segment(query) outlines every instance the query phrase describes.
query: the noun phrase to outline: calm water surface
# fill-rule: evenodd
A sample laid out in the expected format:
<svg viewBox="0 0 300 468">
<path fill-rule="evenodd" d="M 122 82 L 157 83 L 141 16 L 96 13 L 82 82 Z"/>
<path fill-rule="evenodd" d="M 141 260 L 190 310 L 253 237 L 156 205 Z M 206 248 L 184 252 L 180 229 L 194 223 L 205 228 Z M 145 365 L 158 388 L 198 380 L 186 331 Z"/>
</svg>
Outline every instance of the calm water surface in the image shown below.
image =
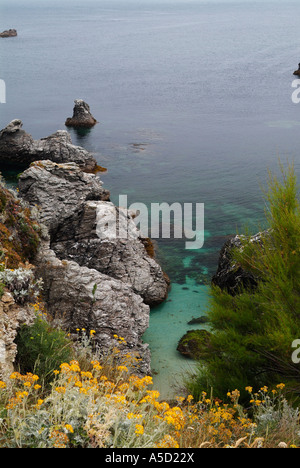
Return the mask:
<svg viewBox="0 0 300 468">
<path fill-rule="evenodd" d="M 102 177 L 116 204 L 120 194 L 127 194 L 129 203 L 142 202 L 148 205 L 155 202 L 205 203 L 205 245 L 200 251 L 185 250 L 183 240 L 158 240 L 158 258 L 173 282 L 168 301 L 151 312 L 150 327 L 143 338 L 151 346 L 155 385 L 166 396 L 173 395 L 173 383 L 180 385 L 182 375 L 193 367 L 192 363 L 182 358 L 176 350 L 178 339 L 191 327 L 187 323 L 190 319 L 204 314 L 208 298 L 207 283 L 217 267 L 218 252 L 227 236 L 248 226 L 256 232 L 263 221 L 264 204 L 260 187 L 265 185 L 268 169 L 278 172 L 278 159 L 294 161 L 299 175 L 300 107 L 291 101 L 293 72 L 300 60 L 299 2 L 281 1 L 214 1 L 88 0 L 83 2 L 46 0 L 32 1 L 0 0 L 0 29 L 17 28 L 18 38 L 0 40 L 0 78 L 5 80 L 7 88 L 7 104 L 0 104 L 0 129 L 15 118 L 23 119 L 24 129 L 38 139 L 64 128 L 65 119 L 72 114 L 74 98 L 82 98 L 88 102 L 99 125 L 81 135 L 70 129 L 73 142 L 95 153 L 100 164 L 109 169 Z M 8 178 L 11 174 L 0 168 Z"/>
</svg>

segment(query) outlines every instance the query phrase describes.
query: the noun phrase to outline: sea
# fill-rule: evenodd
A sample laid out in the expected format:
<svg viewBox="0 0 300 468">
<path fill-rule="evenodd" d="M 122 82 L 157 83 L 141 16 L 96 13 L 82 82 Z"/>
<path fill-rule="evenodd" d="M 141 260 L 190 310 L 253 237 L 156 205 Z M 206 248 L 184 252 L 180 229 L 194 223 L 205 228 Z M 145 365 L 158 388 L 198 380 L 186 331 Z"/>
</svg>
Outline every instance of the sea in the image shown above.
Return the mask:
<svg viewBox="0 0 300 468">
<path fill-rule="evenodd" d="M 300 106 L 298 89 L 300 82 L 293 74 L 300 61 L 300 2 L 285 0 L 83 0 L 0 0 L 0 30 L 15 28 L 19 32 L 16 38 L 0 39 L 0 128 L 4 128 L 12 119 L 21 119 L 25 130 L 37 140 L 65 127 L 65 119 L 73 114 L 74 99 L 85 99 L 99 123 L 92 129 L 83 131 L 68 128 L 73 142 L 94 153 L 100 165 L 108 170 L 100 176 L 114 203 L 118 204 L 120 195 L 127 195 L 128 203 L 141 203 L 151 209 L 153 203 L 204 205 L 204 245 L 195 249 L 186 248 L 185 240 L 177 237 L 155 239 L 157 259 L 171 280 L 171 288 L 167 301 L 151 310 L 149 327 L 143 338 L 151 350 L 154 385 L 165 399 L 175 396 L 195 369 L 196 363 L 177 352 L 178 341 L 189 330 L 207 328 L 206 324 L 188 324 L 192 320 L 206 315 L 209 304 L 210 281 L 217 268 L 220 249 L 229 236 L 249 230 L 254 233 L 264 228 L 266 204 L 264 196 L 269 172 L 280 175 L 280 165 L 294 164 L 296 172 L 300 176 Z M 0 167 L 8 185 L 15 186 L 17 168 Z"/>
</svg>

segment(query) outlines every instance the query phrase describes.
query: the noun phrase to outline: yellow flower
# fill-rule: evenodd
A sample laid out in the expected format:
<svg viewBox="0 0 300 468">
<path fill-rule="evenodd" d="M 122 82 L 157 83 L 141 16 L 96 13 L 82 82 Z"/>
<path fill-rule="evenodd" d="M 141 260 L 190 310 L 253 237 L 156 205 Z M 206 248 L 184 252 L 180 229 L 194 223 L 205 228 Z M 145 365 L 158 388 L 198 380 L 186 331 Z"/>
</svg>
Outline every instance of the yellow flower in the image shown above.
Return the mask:
<svg viewBox="0 0 300 468">
<path fill-rule="evenodd" d="M 0 381 L 0 389 L 5 389 L 6 387 L 6 383 L 2 381 Z"/>
<path fill-rule="evenodd" d="M 77 363 L 73 363 L 72 365 L 71 363 L 70 369 L 71 371 L 76 372 L 80 372 L 80 368 Z"/>
<path fill-rule="evenodd" d="M 281 389 L 282 390 L 285 386 L 285 384 L 283 383 L 281 383 L 277 385 L 276 388 Z"/>
<path fill-rule="evenodd" d="M 164 437 L 156 446 L 158 448 L 179 448 L 179 444 L 177 442 L 174 438 L 167 434 Z"/>
<path fill-rule="evenodd" d="M 136 424 L 135 427 L 136 431 L 135 429 L 135 433 L 137 436 L 145 434 L 144 433 L 144 427 L 142 425 L 138 424 Z"/>
<path fill-rule="evenodd" d="M 138 419 L 143 418 L 143 415 L 139 414 L 129 413 L 128 412 L 127 417 L 129 420 L 134 419 Z"/>
<path fill-rule="evenodd" d="M 73 425 L 67 424 L 64 426 L 67 431 L 71 433 L 74 433 L 74 430 L 72 426 Z"/>
<path fill-rule="evenodd" d="M 246 391 L 251 394 L 253 390 L 253 388 L 249 386 L 245 388 Z"/>
<path fill-rule="evenodd" d="M 63 394 L 65 394 L 66 390 L 66 388 L 62 386 L 58 386 L 60 387 L 56 387 L 55 390 L 57 392 Z"/>
<path fill-rule="evenodd" d="M 14 380 L 19 379 L 22 377 L 20 373 L 16 372 L 14 372 L 10 375 L 10 379 Z"/>
</svg>

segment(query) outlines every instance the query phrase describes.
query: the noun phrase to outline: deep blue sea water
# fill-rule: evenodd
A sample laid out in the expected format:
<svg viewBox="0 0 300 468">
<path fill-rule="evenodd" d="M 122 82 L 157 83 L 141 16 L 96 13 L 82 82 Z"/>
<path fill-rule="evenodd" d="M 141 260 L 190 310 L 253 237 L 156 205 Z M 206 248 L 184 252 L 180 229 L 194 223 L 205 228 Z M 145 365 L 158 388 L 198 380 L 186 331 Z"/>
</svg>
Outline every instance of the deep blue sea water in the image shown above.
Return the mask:
<svg viewBox="0 0 300 468">
<path fill-rule="evenodd" d="M 5 80 L 7 89 L 6 104 L 0 104 L 0 129 L 16 118 L 22 119 L 25 129 L 35 138 L 45 137 L 59 129 L 64 129 L 65 118 L 72 115 L 74 99 L 81 98 L 90 104 L 92 112 L 100 123 L 84 135 L 69 129 L 73 142 L 95 153 L 99 163 L 109 170 L 101 175 L 116 204 L 120 194 L 127 194 L 129 203 L 142 202 L 149 206 L 155 202 L 205 203 L 205 245 L 200 251 L 185 250 L 182 240 L 158 240 L 158 258 L 171 279 L 172 288 L 168 301 L 151 312 L 150 327 L 143 338 L 151 346 L 155 385 L 166 396 L 172 394 L 171 386 L 175 382 L 180 384 L 182 374 L 194 366 L 176 352 L 177 341 L 191 327 L 187 323 L 190 319 L 205 314 L 209 288 L 206 284 L 217 267 L 218 253 L 227 236 L 248 226 L 254 231 L 258 231 L 264 220 L 264 205 L 261 189 L 266 184 L 268 168 L 278 173 L 278 159 L 294 161 L 299 176 L 300 106 L 291 102 L 293 73 L 300 61 L 300 3 L 291 1 L 113 0 L 0 0 L 0 29 L 17 28 L 18 38 L 0 39 L 0 79 Z M 1 168 L 8 179 L 10 175 Z"/>
</svg>

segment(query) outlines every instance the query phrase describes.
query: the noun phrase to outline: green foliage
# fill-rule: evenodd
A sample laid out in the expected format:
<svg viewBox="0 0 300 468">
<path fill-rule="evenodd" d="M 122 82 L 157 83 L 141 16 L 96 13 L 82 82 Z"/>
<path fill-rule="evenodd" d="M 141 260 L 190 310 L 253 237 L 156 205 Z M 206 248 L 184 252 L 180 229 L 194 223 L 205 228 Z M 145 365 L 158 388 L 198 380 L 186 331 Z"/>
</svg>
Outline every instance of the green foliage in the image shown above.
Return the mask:
<svg viewBox="0 0 300 468">
<path fill-rule="evenodd" d="M 268 204 L 266 215 L 269 227 L 259 242 L 249 242 L 249 238 L 242 239 L 243 248 L 232 253 L 234 261 L 259 278 L 259 285 L 253 292 L 244 288 L 235 297 L 216 287 L 212 287 L 210 304 L 208 314 L 211 331 L 211 346 L 213 350 L 203 368 L 203 364 L 193 385 L 195 392 L 211 386 L 218 395 L 223 396 L 230 390 L 237 388 L 244 388 L 248 385 L 259 386 L 273 384 L 283 380 L 298 393 L 300 392 L 300 370 L 292 361 L 292 341 L 300 338 L 300 210 L 295 173 L 293 167 L 289 167 L 286 171 L 282 170 L 282 182 L 270 174 L 269 187 L 266 197 Z"/>
<path fill-rule="evenodd" d="M 52 327 L 45 319 L 37 317 L 33 325 L 23 325 L 20 329 L 17 336 L 16 341 L 18 352 L 17 359 L 17 363 L 22 373 L 31 372 L 39 375 L 42 382 L 48 384 L 53 378 L 53 371 L 58 368 L 61 363 L 69 361 L 73 356 L 72 344 L 64 331 Z"/>
</svg>

